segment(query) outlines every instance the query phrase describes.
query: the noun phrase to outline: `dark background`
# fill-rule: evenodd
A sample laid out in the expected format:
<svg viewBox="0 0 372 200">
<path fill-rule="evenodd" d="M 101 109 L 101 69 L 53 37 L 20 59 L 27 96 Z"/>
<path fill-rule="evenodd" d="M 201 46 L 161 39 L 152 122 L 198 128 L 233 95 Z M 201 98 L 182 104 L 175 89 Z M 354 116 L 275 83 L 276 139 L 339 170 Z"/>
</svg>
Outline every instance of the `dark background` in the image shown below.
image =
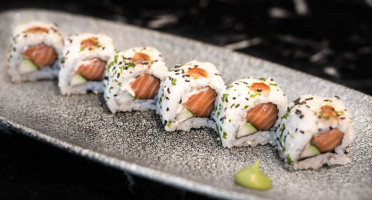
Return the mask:
<svg viewBox="0 0 372 200">
<path fill-rule="evenodd" d="M 1 4 L 0 11 L 18 8 L 42 8 L 92 16 L 122 22 L 190 38 L 228 48 L 287 66 L 352 88 L 371 95 L 372 87 L 372 0 L 331 0 L 317 1 L 295 0 L 235 0 L 161 1 L 90 0 L 40 1 L 42 0 L 25 1 L 13 0 Z M 0 129 L 0 199 L 139 199 L 202 199 L 206 197 L 127 174 L 121 171 L 70 154 L 50 146 L 10 131 Z"/>
</svg>

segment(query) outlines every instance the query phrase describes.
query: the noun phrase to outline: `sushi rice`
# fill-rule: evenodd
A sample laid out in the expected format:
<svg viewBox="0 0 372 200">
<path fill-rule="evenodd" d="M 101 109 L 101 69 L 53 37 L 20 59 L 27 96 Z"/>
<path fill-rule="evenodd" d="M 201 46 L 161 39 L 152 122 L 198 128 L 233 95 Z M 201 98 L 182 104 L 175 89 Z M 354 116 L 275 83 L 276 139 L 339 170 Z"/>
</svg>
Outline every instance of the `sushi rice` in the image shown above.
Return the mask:
<svg viewBox="0 0 372 200">
<path fill-rule="evenodd" d="M 269 143 L 271 140 L 271 133 L 279 123 L 279 119 L 269 131 L 262 131 L 258 130 L 254 133 L 246 136 L 240 137 L 237 136 L 238 130 L 247 122 L 244 119 L 247 111 L 261 104 L 270 103 L 274 104 L 279 111 L 278 116 L 284 115 L 288 102 L 286 96 L 273 79 L 265 78 L 255 79 L 249 76 L 248 78 L 235 81 L 220 93 L 215 103 L 215 109 L 212 114 L 212 116 L 216 124 L 215 128 L 221 140 L 224 147 L 230 148 L 234 146 L 255 146 L 259 144 L 263 145 Z M 258 83 L 267 85 L 270 89 L 268 95 L 266 95 L 262 92 L 258 92 L 251 89 L 253 84 L 257 84 Z"/>
<path fill-rule="evenodd" d="M 188 112 L 184 105 L 184 103 L 188 102 L 189 98 L 198 93 L 207 89 L 205 88 L 211 88 L 218 95 L 225 87 L 224 82 L 215 66 L 212 63 L 193 60 L 185 64 L 181 64 L 177 65 L 168 72 L 167 77 L 161 84 L 157 99 L 157 112 L 161 117 L 166 131 L 183 130 L 188 131 L 192 128 L 210 127 L 210 128 L 214 127 L 214 123 L 210 117 L 196 117 L 189 111 L 190 115 L 181 119 L 179 117 L 183 112 Z M 205 73 L 205 77 L 193 78 L 187 73 L 194 68 L 198 68 Z"/>
<path fill-rule="evenodd" d="M 115 54 L 115 50 L 113 40 L 109 37 L 105 35 L 99 34 L 85 33 L 80 34 L 75 34 L 68 37 L 65 41 L 65 45 L 63 51 L 63 56 L 60 61 L 61 69 L 59 73 L 59 82 L 58 84 L 62 94 L 66 95 L 75 94 L 80 94 L 87 93 L 87 91 L 92 91 L 97 93 L 104 91 L 103 82 L 101 81 L 93 81 L 87 80 L 83 83 L 76 85 L 71 85 L 71 79 L 81 65 L 85 64 L 90 61 L 94 59 L 98 59 L 102 61 L 107 63 L 110 58 Z M 97 41 L 97 45 L 93 48 L 84 48 L 82 45 L 83 41 L 90 39 L 91 38 Z M 103 73 L 102 78 L 103 80 Z"/>
<path fill-rule="evenodd" d="M 327 98 L 314 95 L 304 95 L 290 103 L 286 114 L 281 117 L 282 119 L 280 125 L 275 134 L 274 142 L 280 156 L 285 162 L 287 168 L 296 170 L 301 169 L 315 169 L 319 168 L 325 164 L 332 165 L 338 164 L 342 165 L 351 161 L 346 154 L 346 148 L 353 142 L 354 134 L 352 128 L 351 116 L 342 101 L 335 97 L 333 98 Z M 312 138 L 325 131 L 333 130 L 337 129 L 344 134 L 341 144 L 336 147 L 334 151 L 322 153 L 309 158 L 301 158 L 301 154 L 304 152 L 305 148 L 309 146 Z M 337 114 L 336 120 L 326 116 L 325 118 L 322 110 L 322 106 L 331 106 Z"/>
<path fill-rule="evenodd" d="M 18 83 L 24 81 L 34 81 L 42 79 L 51 79 L 55 78 L 58 74 L 59 69 L 58 60 L 62 52 L 63 46 L 63 36 L 61 32 L 57 26 L 53 24 L 35 21 L 17 25 L 13 31 L 9 47 L 7 58 L 7 71 L 10 77 L 12 82 Z M 23 56 L 24 51 L 30 47 L 36 46 L 42 44 L 44 44 L 53 48 L 57 55 L 56 61 L 50 66 L 43 67 L 40 69 L 29 71 L 23 74 L 20 70 L 20 65 L 24 57 Z M 44 31 L 30 31 L 31 29 L 36 27 Z"/>
<path fill-rule="evenodd" d="M 125 111 L 138 110 L 142 111 L 149 110 L 155 110 L 156 108 L 154 99 L 141 99 L 137 98 L 135 92 L 131 86 L 138 77 L 144 74 L 148 74 L 162 81 L 166 78 L 168 70 L 165 64 L 164 59 L 161 54 L 157 49 L 150 47 L 137 47 L 122 51 L 117 53 L 110 58 L 109 64 L 106 70 L 104 84 L 105 88 L 104 97 L 107 104 L 111 112 L 114 113 L 118 111 Z M 150 60 L 142 60 L 139 64 L 132 60 L 136 55 L 141 55 L 146 57 Z M 146 85 L 143 87 L 151 87 L 151 85 Z"/>
</svg>

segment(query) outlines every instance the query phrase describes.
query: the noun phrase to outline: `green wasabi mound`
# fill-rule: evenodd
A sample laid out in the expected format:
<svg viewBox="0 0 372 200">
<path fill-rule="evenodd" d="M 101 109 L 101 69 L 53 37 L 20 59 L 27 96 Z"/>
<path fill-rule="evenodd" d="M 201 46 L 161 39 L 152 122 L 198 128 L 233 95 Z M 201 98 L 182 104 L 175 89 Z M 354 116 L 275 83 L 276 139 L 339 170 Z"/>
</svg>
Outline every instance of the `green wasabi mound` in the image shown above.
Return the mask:
<svg viewBox="0 0 372 200">
<path fill-rule="evenodd" d="M 265 174 L 260 171 L 259 166 L 259 160 L 258 160 L 250 167 L 244 168 L 238 171 L 235 175 L 234 179 L 236 183 L 242 186 L 253 189 L 260 190 L 267 190 L 271 188 L 272 187 L 272 183 L 269 177 Z"/>
</svg>

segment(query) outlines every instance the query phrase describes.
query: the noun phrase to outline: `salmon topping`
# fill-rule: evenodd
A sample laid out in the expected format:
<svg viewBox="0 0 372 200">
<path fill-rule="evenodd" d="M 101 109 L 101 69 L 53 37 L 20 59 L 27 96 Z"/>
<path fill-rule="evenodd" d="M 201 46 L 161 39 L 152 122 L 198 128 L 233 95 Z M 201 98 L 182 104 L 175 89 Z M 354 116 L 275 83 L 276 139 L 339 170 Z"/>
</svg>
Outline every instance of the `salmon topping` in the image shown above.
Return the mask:
<svg viewBox="0 0 372 200">
<path fill-rule="evenodd" d="M 81 47 L 85 49 L 87 48 L 87 49 L 91 50 L 97 47 L 98 45 L 99 44 L 97 39 L 93 37 L 86 39 L 81 42 Z"/>
<path fill-rule="evenodd" d="M 325 131 L 315 136 L 311 139 L 311 144 L 315 145 L 322 153 L 324 152 L 328 152 L 332 151 L 338 146 L 342 143 L 342 141 L 344 134 L 336 128 L 331 130 Z"/>
<path fill-rule="evenodd" d="M 160 82 L 160 80 L 151 75 L 146 73 L 142 75 L 137 78 L 131 83 L 131 87 L 133 90 L 137 99 L 153 99 L 156 95 L 158 93 Z"/>
<path fill-rule="evenodd" d="M 48 46 L 44 44 L 40 44 L 40 45 L 29 47 L 23 52 L 23 56 L 32 60 L 32 62 L 40 68 L 47 67 L 45 66 L 50 66 L 56 61 L 57 57 L 57 55 L 53 47 Z"/>
<path fill-rule="evenodd" d="M 26 32 L 33 33 L 48 33 L 49 30 L 47 28 L 41 27 L 35 26 L 37 27 L 32 27 L 26 30 Z"/>
<path fill-rule="evenodd" d="M 199 78 L 200 77 L 204 77 L 205 79 L 208 75 L 206 71 L 204 69 L 200 68 L 193 68 L 187 71 L 188 76 L 189 75 L 195 79 Z"/>
<path fill-rule="evenodd" d="M 76 69 L 78 70 L 74 71 L 78 73 L 87 79 L 91 81 L 102 81 L 103 79 L 106 62 L 103 61 L 97 58 L 95 58 L 93 59 L 87 63 L 82 64 Z"/>
<path fill-rule="evenodd" d="M 150 56 L 144 53 L 138 52 L 133 56 L 133 59 L 132 57 L 131 62 L 137 65 L 137 64 L 141 64 L 145 62 L 147 62 L 151 60 Z"/>
<path fill-rule="evenodd" d="M 262 83 L 253 83 L 251 86 L 250 90 L 259 92 L 265 95 L 266 96 L 268 96 L 270 92 L 270 87 L 264 83 L 260 82 Z"/>
<path fill-rule="evenodd" d="M 328 120 L 333 119 L 338 119 L 338 115 L 334 108 L 332 106 L 326 105 L 321 107 L 321 115 L 324 119 Z"/>
<path fill-rule="evenodd" d="M 244 120 L 249 122 L 258 129 L 261 130 L 266 131 L 274 125 L 278 118 L 278 110 L 276 105 L 271 103 L 265 103 L 257 106 L 247 111 L 246 116 L 245 114 Z"/>
<path fill-rule="evenodd" d="M 187 102 L 183 103 L 183 106 L 190 110 L 196 117 L 208 117 L 210 116 L 213 109 L 214 102 L 217 95 L 215 91 L 211 88 L 210 87 L 206 87 L 206 89 L 199 92 L 200 93 L 195 94 L 188 98 Z"/>
</svg>

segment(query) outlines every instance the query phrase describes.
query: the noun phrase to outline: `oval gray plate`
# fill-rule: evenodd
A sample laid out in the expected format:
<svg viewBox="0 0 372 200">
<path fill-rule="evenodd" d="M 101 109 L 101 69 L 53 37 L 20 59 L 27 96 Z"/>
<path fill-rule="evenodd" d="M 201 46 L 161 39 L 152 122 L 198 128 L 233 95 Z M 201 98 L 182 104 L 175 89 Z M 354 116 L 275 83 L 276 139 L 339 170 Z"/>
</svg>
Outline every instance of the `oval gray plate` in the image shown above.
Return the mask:
<svg viewBox="0 0 372 200">
<path fill-rule="evenodd" d="M 102 95 L 87 94 L 67 97 L 61 96 L 56 81 L 42 81 L 34 83 L 12 84 L 4 71 L 5 56 L 0 57 L 0 125 L 9 128 L 59 147 L 71 152 L 144 177 L 178 187 L 220 198 L 258 199 L 369 199 L 372 195 L 372 135 L 371 130 L 372 98 L 360 92 L 256 58 L 232 52 L 225 49 L 166 34 L 117 23 L 86 17 L 57 12 L 38 10 L 15 10 L 0 13 L 0 54 L 5 55 L 12 23 L 32 19 L 49 21 L 57 23 L 66 35 L 71 33 L 90 32 L 107 34 L 115 40 L 117 49 L 121 50 L 136 46 L 154 46 L 162 52 L 169 66 L 195 59 L 216 63 L 227 84 L 238 78 L 250 76 L 259 77 L 271 77 L 275 79 L 291 100 L 303 94 L 309 93 L 327 96 L 339 95 L 354 116 L 355 141 L 349 152 L 353 163 L 343 166 L 324 167 L 316 171 L 307 170 L 291 172 L 284 169 L 282 163 L 270 146 L 223 149 L 214 132 L 209 129 L 193 130 L 189 132 L 165 132 L 161 125 L 159 117 L 153 112 L 134 112 L 111 114 L 103 102 Z M 252 164 L 257 159 L 261 159 L 261 169 L 273 180 L 273 188 L 267 191 L 256 191 L 237 186 L 233 180 L 233 176 L 236 171 Z"/>
</svg>

